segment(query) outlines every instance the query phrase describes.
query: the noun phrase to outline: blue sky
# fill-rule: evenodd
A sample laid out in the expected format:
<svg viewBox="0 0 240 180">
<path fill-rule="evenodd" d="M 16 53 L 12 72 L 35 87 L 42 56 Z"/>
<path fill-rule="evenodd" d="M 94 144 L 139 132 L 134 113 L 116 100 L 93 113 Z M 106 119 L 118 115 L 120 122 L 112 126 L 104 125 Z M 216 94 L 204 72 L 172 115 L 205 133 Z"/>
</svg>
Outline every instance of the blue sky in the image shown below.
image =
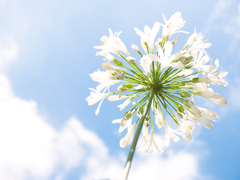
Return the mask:
<svg viewBox="0 0 240 180">
<path fill-rule="evenodd" d="M 108 34 L 108 27 L 115 31 L 123 31 L 120 37 L 132 55 L 137 56 L 131 49 L 131 44 L 137 44 L 140 48 L 139 37 L 132 28 L 138 27 L 141 31 L 146 24 L 152 27 L 156 20 L 163 24 L 162 13 L 168 18 L 177 11 L 181 12 L 183 17 L 187 22 L 182 29 L 191 33 L 197 28 L 212 45 L 207 51 L 213 60 L 219 57 L 220 69 L 229 72 L 227 79 L 230 85 L 221 89 L 215 86 L 214 90 L 224 95 L 228 102 L 226 106 L 219 106 L 204 100 L 197 99 L 198 105 L 216 111 L 219 117 L 210 131 L 201 125 L 196 125 L 192 142 L 187 142 L 182 139 L 176 143 L 171 142 L 163 155 L 156 153 L 149 155 L 137 151 L 130 174 L 129 179 L 205 179 L 210 180 L 239 179 L 239 152 L 240 134 L 238 130 L 240 123 L 239 119 L 240 101 L 239 93 L 240 89 L 240 74 L 238 68 L 240 64 L 240 5 L 239 1 L 230 0 L 196 1 L 185 0 L 181 1 L 142 1 L 43 1 L 39 2 L 25 1 L 0 0 L 0 93 L 0 141 L 1 146 L 0 153 L 0 179 L 95 179 L 108 178 L 117 179 L 123 167 L 129 148 L 123 149 L 119 147 L 119 141 L 125 134 L 118 134 L 118 126 L 111 123 L 113 119 L 121 118 L 124 112 L 120 112 L 117 106 L 119 102 L 111 103 L 105 100 L 97 117 L 94 112 L 97 106 L 87 106 L 86 98 L 89 94 L 89 87 L 96 87 L 97 83 L 92 81 L 88 75 L 101 67 L 103 57 L 95 56 L 96 51 L 93 46 L 101 44 L 100 37 Z M 179 48 L 186 42 L 188 35 L 180 34 Z M 162 131 L 157 136 L 164 135 Z"/>
</svg>

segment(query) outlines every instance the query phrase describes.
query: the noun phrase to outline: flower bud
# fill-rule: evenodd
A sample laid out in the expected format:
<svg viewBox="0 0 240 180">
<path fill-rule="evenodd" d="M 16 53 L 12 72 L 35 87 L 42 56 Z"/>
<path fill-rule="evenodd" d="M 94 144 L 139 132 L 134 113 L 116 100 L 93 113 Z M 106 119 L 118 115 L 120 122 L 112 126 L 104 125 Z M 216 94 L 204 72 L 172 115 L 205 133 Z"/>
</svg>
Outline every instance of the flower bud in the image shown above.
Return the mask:
<svg viewBox="0 0 240 180">
<path fill-rule="evenodd" d="M 119 99 L 121 97 L 121 93 L 126 92 L 130 89 L 126 87 L 122 84 L 122 86 L 121 84 L 118 88 L 119 95 Z"/>
<path fill-rule="evenodd" d="M 134 85 L 132 84 L 122 84 L 122 87 L 130 88 L 129 89 L 134 87 Z"/>
<path fill-rule="evenodd" d="M 135 112 L 128 111 L 124 114 L 123 118 L 126 120 L 130 119 L 133 115 L 134 113 Z"/>
<path fill-rule="evenodd" d="M 183 116 L 181 112 L 177 111 L 178 116 L 181 118 L 183 118 Z"/>
<path fill-rule="evenodd" d="M 193 78 L 191 81 L 194 83 L 196 83 L 200 82 L 200 78 Z"/>
<path fill-rule="evenodd" d="M 100 39 L 102 42 L 106 44 L 108 41 L 108 37 L 106 36 L 102 36 Z"/>
<path fill-rule="evenodd" d="M 126 58 L 129 63 L 132 63 L 136 61 L 137 59 L 129 56 L 129 57 Z"/>
<path fill-rule="evenodd" d="M 155 47 L 158 43 L 159 45 L 162 41 L 162 39 L 161 38 L 157 38 L 159 39 L 155 42 Z"/>
<path fill-rule="evenodd" d="M 139 51 L 139 49 L 136 45 L 132 44 L 132 46 L 131 46 L 133 50 L 138 51 Z"/>
<path fill-rule="evenodd" d="M 125 76 L 122 71 L 118 72 L 114 72 L 110 74 L 113 76 L 113 79 L 121 79 L 125 78 Z"/>
<path fill-rule="evenodd" d="M 178 105 L 177 108 L 179 112 L 183 113 L 184 111 L 184 107 L 182 105 Z"/>
<path fill-rule="evenodd" d="M 140 106 L 137 111 L 137 115 L 140 119 L 142 116 L 143 112 L 143 108 L 144 107 Z"/>
<path fill-rule="evenodd" d="M 188 107 L 190 108 L 194 106 L 193 102 L 187 99 L 184 99 L 184 100 L 183 104 Z"/>
<path fill-rule="evenodd" d="M 113 59 L 113 63 L 116 65 L 121 67 L 124 66 L 122 62 L 116 59 Z"/>
<path fill-rule="evenodd" d="M 189 56 L 187 57 L 183 57 L 179 60 L 183 63 L 181 64 L 187 65 L 193 58 L 193 56 Z"/>
<path fill-rule="evenodd" d="M 151 118 L 148 114 L 145 119 L 145 121 L 149 121 L 149 126 L 150 124 Z"/>
<path fill-rule="evenodd" d="M 120 72 L 123 70 L 121 69 L 116 67 L 109 63 L 103 63 L 102 65 L 103 69 L 111 71 Z"/>
</svg>

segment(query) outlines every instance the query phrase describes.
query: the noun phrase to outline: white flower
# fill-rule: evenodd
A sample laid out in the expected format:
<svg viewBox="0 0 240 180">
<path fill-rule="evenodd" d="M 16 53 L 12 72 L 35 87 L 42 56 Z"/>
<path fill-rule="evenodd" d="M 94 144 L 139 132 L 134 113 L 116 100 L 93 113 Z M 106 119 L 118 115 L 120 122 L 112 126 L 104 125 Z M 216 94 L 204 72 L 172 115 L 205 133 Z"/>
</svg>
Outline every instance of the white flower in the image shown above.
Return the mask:
<svg viewBox="0 0 240 180">
<path fill-rule="evenodd" d="M 185 140 L 190 141 L 192 138 L 192 132 L 194 128 L 194 126 L 188 119 L 187 121 L 184 117 L 184 119 L 182 119 L 182 122 L 178 128 L 178 129 L 182 136 Z"/>
<path fill-rule="evenodd" d="M 138 29 L 136 28 L 134 28 L 135 32 L 141 37 L 141 44 L 146 53 L 147 53 L 146 47 L 144 43 L 142 42 L 146 42 L 148 45 L 152 53 L 153 51 L 154 53 L 154 47 L 153 49 L 154 41 L 154 40 L 160 28 L 160 23 L 158 22 L 156 22 L 153 27 L 152 29 L 148 26 L 146 25 L 144 28 L 144 33 Z"/>
<path fill-rule="evenodd" d="M 108 89 L 111 85 L 121 82 L 119 81 L 113 80 L 116 79 L 122 76 L 122 72 L 118 72 L 114 77 L 111 72 L 112 71 L 104 71 L 106 72 L 102 71 L 98 70 L 98 71 L 93 72 L 95 73 L 90 74 L 90 76 L 93 80 L 102 83 L 98 85 L 96 89 L 99 91 L 103 90 L 106 86 Z"/>
<path fill-rule="evenodd" d="M 94 48 L 98 49 L 102 49 L 103 52 L 110 52 L 115 53 L 119 55 L 120 55 L 120 52 L 118 51 L 121 51 L 130 56 L 129 52 L 127 51 L 126 47 L 119 37 L 119 36 L 121 33 L 121 31 L 118 33 L 113 34 L 112 30 L 109 27 L 109 35 L 110 33 L 109 37 L 103 36 L 101 39 L 101 40 L 104 44 L 101 46 L 94 46 Z"/>
<path fill-rule="evenodd" d="M 195 57 L 194 62 L 190 63 L 189 66 L 192 66 L 190 67 L 195 68 L 199 70 L 201 69 L 205 69 L 209 68 L 209 66 L 205 64 L 210 60 L 210 57 L 207 55 L 203 56 L 203 52 L 198 53 L 199 51 L 197 51 L 198 59 L 197 57 L 196 59 Z M 196 53 L 196 51 L 192 51 L 195 53 Z"/>
<path fill-rule="evenodd" d="M 93 80 L 98 82 L 107 81 L 115 79 L 114 76 L 113 77 L 109 71 L 102 71 L 98 70 L 98 71 L 93 72 L 95 73 L 90 74 L 90 76 L 92 79 Z"/>
<path fill-rule="evenodd" d="M 143 126 L 142 135 L 143 133 L 143 139 L 146 140 L 147 140 L 148 134 L 148 128 L 150 124 L 150 120 L 145 120 Z"/>
<path fill-rule="evenodd" d="M 203 97 L 210 100 L 215 103 L 219 105 L 223 105 L 228 103 L 227 102 L 225 98 L 221 95 L 218 93 L 212 92 L 214 91 L 210 88 L 208 88 L 202 83 L 187 83 L 186 85 L 187 87 L 191 87 L 193 91 L 193 94 L 202 96 Z"/>
<path fill-rule="evenodd" d="M 149 136 L 147 140 L 145 140 L 143 146 L 138 150 L 145 150 L 145 152 L 149 154 L 153 152 L 153 147 L 154 147 L 161 153 L 165 152 L 162 150 L 157 146 L 155 141 L 154 140 L 154 133 L 153 129 L 152 129 Z"/>
<path fill-rule="evenodd" d="M 189 142 L 192 138 L 192 134 L 194 127 L 192 120 L 198 124 L 202 123 L 206 128 L 211 129 L 213 125 L 211 121 L 216 121 L 218 117 L 216 113 L 210 110 L 200 107 L 194 105 L 194 95 L 203 97 L 219 105 L 227 104 L 226 99 L 220 94 L 208 87 L 212 84 L 219 86 L 227 86 L 228 82 L 223 79 L 227 72 L 217 72 L 219 65 L 218 58 L 213 65 L 205 49 L 212 45 L 203 41 L 202 33 L 197 33 L 195 28 L 194 33 L 190 35 L 182 49 L 178 50 L 172 50 L 180 36 L 170 38 L 173 34 L 181 32 L 188 33 L 181 30 L 185 23 L 180 12 L 176 12 L 168 21 L 163 14 L 165 25 L 156 22 L 152 28 L 145 26 L 143 32 L 136 28 L 133 28 L 140 37 L 140 42 L 142 47 L 146 53 L 144 55 L 136 45 L 132 44 L 132 49 L 140 55 L 140 67 L 136 58 L 132 57 L 119 37 L 120 33 L 113 33 L 109 28 L 109 37 L 105 36 L 101 38 L 103 45 L 94 48 L 102 50 L 96 54 L 103 56 L 107 62 L 102 64 L 102 66 L 105 72 L 99 70 L 89 75 L 93 80 L 100 83 L 96 89 L 91 89 L 90 95 L 87 99 L 88 104 L 91 105 L 100 102 L 95 114 L 98 114 L 102 102 L 107 96 L 109 101 L 116 101 L 124 99 L 119 106 L 121 112 L 127 106 L 132 104 L 131 110 L 127 111 L 121 119 L 114 119 L 111 123 L 120 123 L 119 132 L 129 129 L 126 135 L 121 139 L 120 144 L 122 148 L 128 146 L 132 140 L 136 125 L 141 122 L 142 131 L 137 133 L 134 138 L 134 149 L 141 132 L 143 136 L 143 144 L 139 150 L 144 150 L 147 154 L 153 152 L 153 147 L 162 153 L 163 151 L 159 149 L 154 140 L 154 127 L 162 128 L 165 124 L 165 132 L 163 138 L 165 144 L 168 148 L 171 139 L 176 142 L 179 141 L 179 135 Z M 163 110 L 173 118 L 173 122 L 177 124 L 178 129 L 172 129 L 166 121 Z M 116 83 L 122 83 L 118 86 L 114 86 L 114 92 L 110 93 L 110 86 Z M 156 35 L 160 31 L 160 26 L 163 26 L 162 33 L 162 37 L 157 39 Z M 113 52 L 121 57 L 115 58 Z M 150 135 L 148 127 L 152 124 Z M 126 171 L 131 163 L 127 163 Z M 133 119 L 135 112 L 138 117 Z M 150 121 L 153 114 L 154 121 Z M 203 74 L 203 78 L 198 76 Z M 181 120 L 176 117 L 177 114 Z M 107 89 L 109 93 L 106 93 Z"/>
<path fill-rule="evenodd" d="M 177 76 L 187 76 L 190 78 L 194 77 L 193 76 L 189 76 L 189 75 L 193 73 L 193 70 L 185 69 L 183 69 L 179 74 L 178 72 Z"/>
<path fill-rule="evenodd" d="M 177 68 L 183 69 L 184 67 L 184 65 L 180 62 L 172 63 L 173 60 L 177 59 L 182 56 L 182 52 L 181 51 L 176 53 L 173 55 L 171 55 L 172 49 L 173 49 L 173 45 L 172 42 L 168 41 L 165 44 L 164 49 L 165 47 L 165 53 L 163 53 L 163 49 L 161 48 L 159 44 L 156 44 L 156 47 L 158 54 L 159 52 L 160 58 L 157 56 L 153 54 L 149 54 L 145 56 L 142 58 L 145 63 L 143 67 L 145 69 L 150 72 L 150 69 L 152 61 L 157 61 L 161 63 L 161 70 L 162 70 L 167 67 L 170 66 Z M 140 61 L 141 63 L 141 60 Z"/>
<path fill-rule="evenodd" d="M 176 12 L 175 14 L 171 16 L 169 20 L 166 19 L 165 15 L 163 15 L 163 18 L 165 22 L 165 24 L 163 28 L 162 34 L 163 38 L 165 38 L 167 42 L 171 36 L 172 35 L 176 33 L 182 32 L 185 33 L 189 34 L 188 33 L 188 32 L 180 30 L 181 31 L 176 31 L 183 27 L 186 22 L 185 20 L 184 22 L 181 16 L 181 12 Z"/>
<path fill-rule="evenodd" d="M 146 74 L 149 75 L 150 75 L 150 71 L 151 67 L 150 67 L 152 63 L 152 60 L 146 56 L 143 56 L 140 60 L 140 64 L 143 68 Z"/>
<path fill-rule="evenodd" d="M 185 49 L 194 43 L 198 36 L 198 34 L 196 32 L 196 27 L 194 31 L 194 32 L 189 38 L 185 46 L 184 45 L 184 49 Z"/>
<path fill-rule="evenodd" d="M 123 73 L 123 70 L 117 67 L 116 67 L 109 63 L 103 63 L 102 65 L 103 69 L 110 71 L 115 72 Z"/>
<path fill-rule="evenodd" d="M 135 96 L 131 97 L 125 101 L 124 102 L 124 103 L 117 106 L 118 108 L 119 106 L 120 110 L 121 112 L 125 107 L 131 103 L 131 101 L 136 97 L 133 97 Z"/>
<path fill-rule="evenodd" d="M 172 42 L 168 41 L 167 41 L 164 46 L 165 50 L 164 54 L 163 51 L 163 49 L 158 45 L 156 46 L 159 54 L 160 55 L 160 59 L 156 59 L 156 58 L 152 60 L 158 60 L 161 64 L 161 70 L 162 70 L 167 67 L 170 66 L 181 69 L 184 69 L 185 68 L 183 64 L 180 62 L 172 63 L 172 61 L 177 59 L 181 57 L 182 56 L 182 52 L 181 51 L 176 53 L 173 55 L 171 55 L 173 47 Z"/>
<path fill-rule="evenodd" d="M 124 99 L 130 97 L 128 96 L 123 96 L 119 97 L 119 95 L 112 95 L 108 97 L 108 100 L 111 101 L 116 101 Z"/>
<path fill-rule="evenodd" d="M 109 91 L 110 86 L 114 85 L 115 84 L 119 83 L 122 81 L 110 80 L 108 81 L 102 81 L 96 88 L 97 91 L 101 91 L 105 88 L 107 88 Z"/>
<path fill-rule="evenodd" d="M 203 37 L 201 33 L 199 33 L 198 38 L 197 36 L 196 40 L 186 52 L 188 53 L 189 52 L 197 50 L 195 51 L 201 51 L 206 54 L 207 54 L 205 50 L 203 49 L 206 48 L 207 48 L 211 46 L 213 44 L 209 43 L 205 43 L 205 41 L 203 41 L 202 37 L 203 39 Z"/>
<path fill-rule="evenodd" d="M 136 123 L 132 126 L 131 124 L 128 128 L 128 131 L 126 135 L 125 134 L 125 138 L 124 136 L 120 141 L 120 147 L 123 148 L 127 147 L 131 142 L 133 138 L 134 131 L 137 123 Z"/>
<path fill-rule="evenodd" d="M 196 106 L 201 112 L 201 115 L 207 118 L 208 119 L 213 120 L 211 121 L 216 121 L 216 118 L 218 118 L 217 114 L 214 112 L 210 110 Z"/>
<path fill-rule="evenodd" d="M 221 94 L 214 92 L 213 91 L 211 88 L 208 88 L 209 91 L 197 92 L 193 92 L 194 95 L 198 95 L 203 97 L 206 98 L 215 98 L 220 99 L 218 98 L 223 98 L 223 96 Z"/>
<path fill-rule="evenodd" d="M 191 101 L 187 101 L 189 102 L 184 104 L 189 107 L 189 109 L 193 116 L 191 117 L 194 121 L 198 123 L 202 123 L 206 128 L 211 129 L 213 125 L 206 117 L 202 116 L 202 111 L 195 106 L 194 105 Z"/>
<path fill-rule="evenodd" d="M 159 107 L 158 106 L 157 111 L 154 112 L 156 112 L 155 115 L 156 118 L 155 123 L 158 127 L 160 129 L 165 123 L 163 117 L 163 115 Z"/>
<path fill-rule="evenodd" d="M 165 143 L 166 147 L 168 147 L 170 142 L 170 138 L 171 139 L 175 142 L 179 141 L 179 137 L 175 135 L 175 133 L 178 134 L 177 130 L 174 130 L 171 128 L 170 127 L 165 121 L 165 133 L 163 139 L 165 139 Z"/>
<path fill-rule="evenodd" d="M 93 91 L 90 92 L 90 96 L 86 99 L 88 103 L 88 105 L 93 105 L 97 103 L 99 100 L 100 102 L 95 112 L 95 113 L 97 116 L 100 110 L 100 107 L 104 99 L 109 96 L 113 94 L 114 93 L 105 93 L 105 91 L 102 93 L 94 89 L 90 88 L 89 89 Z"/>
<path fill-rule="evenodd" d="M 114 123 L 118 123 L 122 126 L 119 127 L 119 133 L 123 132 L 126 128 L 129 128 L 132 124 L 132 120 L 133 116 L 129 117 L 131 118 L 126 118 L 124 115 L 124 117 L 120 119 L 116 119 L 112 121 L 112 123 L 116 124 Z"/>
<path fill-rule="evenodd" d="M 225 71 L 216 73 L 214 75 L 213 73 L 218 69 L 219 65 L 219 61 L 217 58 L 214 64 L 214 66 L 210 66 L 209 71 L 210 72 L 204 73 L 203 74 L 203 78 L 200 79 L 200 81 L 206 83 L 207 85 L 212 84 L 214 84 L 220 87 L 222 87 L 219 85 L 228 86 L 228 82 L 223 79 L 222 77 L 226 76 L 229 73 Z"/>
<path fill-rule="evenodd" d="M 105 61 L 110 62 L 114 60 L 116 58 L 107 52 L 103 51 L 100 52 L 97 52 L 96 55 L 105 56 L 104 62 Z"/>
</svg>

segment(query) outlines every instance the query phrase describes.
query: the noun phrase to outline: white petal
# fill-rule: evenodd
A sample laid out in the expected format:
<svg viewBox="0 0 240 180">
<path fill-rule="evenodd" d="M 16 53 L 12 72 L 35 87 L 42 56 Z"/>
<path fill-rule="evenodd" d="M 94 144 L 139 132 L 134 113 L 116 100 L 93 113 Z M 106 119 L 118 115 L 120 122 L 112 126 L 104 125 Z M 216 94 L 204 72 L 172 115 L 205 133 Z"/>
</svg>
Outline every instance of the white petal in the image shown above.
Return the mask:
<svg viewBox="0 0 240 180">
<path fill-rule="evenodd" d="M 209 120 L 204 117 L 200 117 L 202 118 L 199 120 L 206 128 L 211 129 L 213 125 Z"/>
<path fill-rule="evenodd" d="M 159 61 L 159 57 L 154 54 L 150 54 L 146 55 L 146 58 L 150 58 L 152 61 Z"/>
<path fill-rule="evenodd" d="M 219 98 L 221 99 L 213 98 L 206 98 L 208 99 L 215 103 L 219 105 L 223 105 L 227 104 L 227 102 L 225 98 Z"/>
<path fill-rule="evenodd" d="M 139 37 L 144 37 L 146 35 L 144 33 L 137 28 L 134 28 L 135 31 L 137 35 L 141 36 Z"/>
<path fill-rule="evenodd" d="M 112 121 L 113 124 L 117 123 L 121 123 L 121 119 L 116 119 Z"/>
<path fill-rule="evenodd" d="M 169 65 L 178 69 L 184 69 L 185 67 L 181 62 L 175 62 L 177 63 L 172 63 Z"/>
<path fill-rule="evenodd" d="M 148 54 L 146 45 L 144 43 L 143 39 L 141 37 L 140 41 L 141 45 L 144 50 L 146 54 Z"/>
<path fill-rule="evenodd" d="M 128 98 L 128 96 L 121 96 L 121 98 L 119 98 L 119 95 L 112 95 L 108 97 L 108 100 L 111 101 L 116 101 L 126 98 Z"/>
<path fill-rule="evenodd" d="M 165 44 L 165 56 L 170 56 L 172 51 L 173 46 L 171 41 L 167 41 Z"/>
</svg>

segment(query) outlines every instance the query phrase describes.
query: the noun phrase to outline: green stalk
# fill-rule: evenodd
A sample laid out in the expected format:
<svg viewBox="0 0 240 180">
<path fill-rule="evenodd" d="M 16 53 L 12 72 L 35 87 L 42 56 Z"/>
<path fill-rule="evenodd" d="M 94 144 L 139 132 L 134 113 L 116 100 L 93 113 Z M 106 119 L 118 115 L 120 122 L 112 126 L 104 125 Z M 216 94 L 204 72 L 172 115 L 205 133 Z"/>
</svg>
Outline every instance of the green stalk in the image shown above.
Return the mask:
<svg viewBox="0 0 240 180">
<path fill-rule="evenodd" d="M 130 150 L 128 156 L 123 173 L 122 179 L 120 180 L 127 180 L 127 179 L 129 172 L 133 157 L 136 147 L 137 142 L 143 125 L 145 119 L 147 115 L 150 110 L 152 101 L 154 96 L 154 89 L 152 89 L 150 93 L 150 95 L 148 101 L 147 106 L 143 115 L 141 118 L 135 134 Z"/>
</svg>

